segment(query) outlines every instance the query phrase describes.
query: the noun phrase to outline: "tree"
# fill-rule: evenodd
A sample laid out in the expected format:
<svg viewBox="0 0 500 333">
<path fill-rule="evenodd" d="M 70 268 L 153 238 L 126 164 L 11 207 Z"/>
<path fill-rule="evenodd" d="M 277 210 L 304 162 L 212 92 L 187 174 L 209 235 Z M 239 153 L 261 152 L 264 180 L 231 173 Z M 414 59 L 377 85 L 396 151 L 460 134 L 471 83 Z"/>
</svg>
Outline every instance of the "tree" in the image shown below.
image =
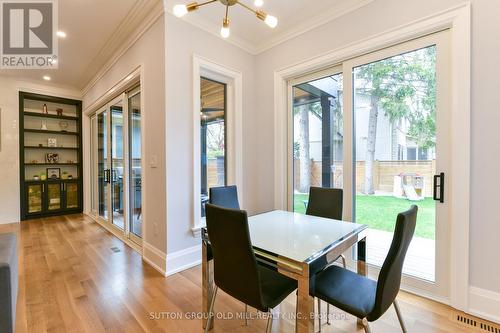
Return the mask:
<svg viewBox="0 0 500 333">
<path fill-rule="evenodd" d="M 311 180 L 311 163 L 309 145 L 309 120 L 310 104 L 303 104 L 295 108 L 297 113 L 299 117 L 299 172 L 299 192 L 303 193 L 307 193 L 309 191 Z"/>
<path fill-rule="evenodd" d="M 370 95 L 370 105 L 365 162 L 365 179 L 363 193 L 368 194 L 374 194 L 373 173 L 373 165 L 375 158 L 378 116 L 381 109 L 394 127 L 401 120 L 406 120 L 409 125 L 409 129 L 406 135 L 416 142 L 419 146 L 427 148 L 435 147 L 436 77 L 435 73 L 436 51 L 434 46 L 427 48 L 389 58 L 358 67 L 355 71 L 356 83 L 360 83 L 355 92 Z"/>
</svg>

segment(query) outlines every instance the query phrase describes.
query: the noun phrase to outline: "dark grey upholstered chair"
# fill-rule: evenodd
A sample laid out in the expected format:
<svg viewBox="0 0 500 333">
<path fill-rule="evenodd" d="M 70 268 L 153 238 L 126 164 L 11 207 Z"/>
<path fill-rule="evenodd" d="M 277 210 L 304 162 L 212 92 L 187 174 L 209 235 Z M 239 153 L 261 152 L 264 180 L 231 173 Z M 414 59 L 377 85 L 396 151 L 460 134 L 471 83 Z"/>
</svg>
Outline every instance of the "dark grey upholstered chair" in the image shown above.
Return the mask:
<svg viewBox="0 0 500 333">
<path fill-rule="evenodd" d="M 297 288 L 297 282 L 273 270 L 258 264 L 251 243 L 248 225 L 248 220 L 246 211 L 223 208 L 215 205 L 207 204 L 206 209 L 207 232 L 212 248 L 214 264 L 214 277 L 215 287 L 209 310 L 209 317 L 205 332 L 208 332 L 213 316 L 213 309 L 218 288 L 240 301 L 253 307 L 263 312 L 269 312 L 269 317 L 267 327 L 267 332 L 271 332 L 272 324 L 272 309 L 282 302 L 285 298 Z"/>
<path fill-rule="evenodd" d="M 237 188 L 235 184 L 230 186 L 218 187 L 213 187 L 209 189 L 209 203 L 215 205 L 222 207 L 233 209 L 240 209 L 238 199 Z"/>
<path fill-rule="evenodd" d="M 387 256 L 383 264 L 377 281 L 374 281 L 338 266 L 331 266 L 317 274 L 313 294 L 317 297 L 363 320 L 363 324 L 366 332 L 370 333 L 370 328 L 368 323 L 376 320 L 382 316 L 393 303 L 402 329 L 406 333 L 405 325 L 396 300 L 400 287 L 403 265 L 406 254 L 415 230 L 418 207 L 413 205 L 409 210 L 398 214 L 393 239 Z"/>
<path fill-rule="evenodd" d="M 15 325 L 16 309 L 18 286 L 18 264 L 16 234 L 0 234 L 0 332 L 5 333 L 9 333 L 14 332 Z"/>
<path fill-rule="evenodd" d="M 343 189 L 333 188 L 310 187 L 309 199 L 307 204 L 306 215 L 310 215 L 337 220 L 342 220 L 343 214 Z M 346 268 L 346 260 L 344 254 L 334 259 L 334 261 L 341 259 L 343 267 Z M 319 328 L 319 332 L 321 332 L 321 316 L 318 316 Z M 321 303 L 319 298 L 318 301 L 318 309 L 321 310 Z M 330 318 L 329 315 L 327 317 L 327 323 L 330 324 Z M 330 312 L 328 303 L 327 308 L 327 314 Z"/>
</svg>

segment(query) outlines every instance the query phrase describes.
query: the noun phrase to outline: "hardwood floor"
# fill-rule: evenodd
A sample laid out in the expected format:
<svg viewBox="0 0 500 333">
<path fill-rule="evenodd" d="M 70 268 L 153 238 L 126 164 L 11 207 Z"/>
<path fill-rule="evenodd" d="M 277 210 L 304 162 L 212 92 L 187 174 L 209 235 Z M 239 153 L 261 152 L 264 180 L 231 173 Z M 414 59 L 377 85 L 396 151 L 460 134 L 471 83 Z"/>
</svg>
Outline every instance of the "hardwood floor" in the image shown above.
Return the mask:
<svg viewBox="0 0 500 333">
<path fill-rule="evenodd" d="M 201 309 L 201 268 L 196 267 L 166 278 L 142 261 L 141 256 L 83 214 L 28 221 L 12 225 L 0 225 L 0 232 L 15 232 L 19 234 L 20 266 L 20 284 L 15 332 L 201 332 L 201 319 L 192 319 Z M 451 308 L 401 291 L 398 298 L 409 332 L 470 332 L 470 330 L 453 322 Z M 249 326 L 243 326 L 243 319 L 216 319 L 214 332 L 265 332 L 266 318 L 250 320 Z M 280 319 L 274 321 L 273 332 L 294 332 L 294 322 L 285 317 L 294 311 L 295 302 L 293 294 L 276 310 L 275 315 L 281 312 Z M 334 308 L 337 319 L 333 321 L 331 326 L 323 325 L 322 332 L 363 332 L 361 328 L 356 326 L 356 319 Z M 228 317 L 244 310 L 244 306 L 220 291 L 215 306 L 215 311 Z M 372 331 L 382 333 L 401 332 L 394 309 L 390 309 L 379 321 L 371 324 Z M 120 252 L 113 252 L 112 247 L 118 248 Z M 250 314 L 257 315 L 254 309 Z"/>
</svg>

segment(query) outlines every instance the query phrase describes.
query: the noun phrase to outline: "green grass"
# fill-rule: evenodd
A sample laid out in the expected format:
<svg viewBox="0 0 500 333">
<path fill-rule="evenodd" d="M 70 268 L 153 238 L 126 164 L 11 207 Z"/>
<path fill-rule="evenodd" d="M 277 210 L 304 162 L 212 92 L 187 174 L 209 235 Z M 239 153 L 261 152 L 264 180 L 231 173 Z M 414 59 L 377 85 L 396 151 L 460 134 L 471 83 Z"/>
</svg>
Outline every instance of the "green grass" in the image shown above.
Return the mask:
<svg viewBox="0 0 500 333">
<path fill-rule="evenodd" d="M 356 195 L 356 222 L 367 225 L 374 229 L 393 232 L 397 214 L 408 209 L 412 204 L 416 204 L 419 208 L 415 233 L 415 236 L 424 238 L 435 239 L 435 203 L 433 199 L 427 197 L 424 201 L 413 202 L 405 199 L 401 199 L 390 196 L 378 196 Z M 304 194 L 294 194 L 294 207 L 296 212 L 305 213 L 305 206 L 303 202 L 308 200 L 308 195 Z"/>
</svg>

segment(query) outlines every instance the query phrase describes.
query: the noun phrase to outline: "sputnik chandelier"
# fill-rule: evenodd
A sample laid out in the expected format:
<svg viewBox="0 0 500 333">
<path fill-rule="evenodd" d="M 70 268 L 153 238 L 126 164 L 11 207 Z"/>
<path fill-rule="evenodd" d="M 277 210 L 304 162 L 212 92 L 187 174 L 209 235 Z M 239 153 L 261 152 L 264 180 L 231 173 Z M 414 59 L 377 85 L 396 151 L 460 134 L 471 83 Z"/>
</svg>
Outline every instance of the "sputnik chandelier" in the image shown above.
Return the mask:
<svg viewBox="0 0 500 333">
<path fill-rule="evenodd" d="M 278 19 L 271 15 L 266 14 L 263 10 L 256 10 L 245 4 L 240 0 L 211 0 L 201 3 L 194 2 L 186 5 L 182 4 L 178 4 L 173 7 L 173 14 L 178 17 L 182 17 L 188 13 L 199 9 L 199 7 L 217 2 L 222 3 L 225 7 L 225 16 L 223 20 L 222 27 L 220 33 L 223 38 L 228 38 L 230 35 L 230 31 L 229 26 L 230 22 L 228 17 L 229 11 L 229 7 L 233 6 L 238 4 L 249 11 L 255 14 L 257 18 L 265 22 L 269 27 L 274 28 L 278 25 Z M 255 0 L 253 4 L 257 7 L 261 7 L 263 4 L 263 0 Z"/>
</svg>

